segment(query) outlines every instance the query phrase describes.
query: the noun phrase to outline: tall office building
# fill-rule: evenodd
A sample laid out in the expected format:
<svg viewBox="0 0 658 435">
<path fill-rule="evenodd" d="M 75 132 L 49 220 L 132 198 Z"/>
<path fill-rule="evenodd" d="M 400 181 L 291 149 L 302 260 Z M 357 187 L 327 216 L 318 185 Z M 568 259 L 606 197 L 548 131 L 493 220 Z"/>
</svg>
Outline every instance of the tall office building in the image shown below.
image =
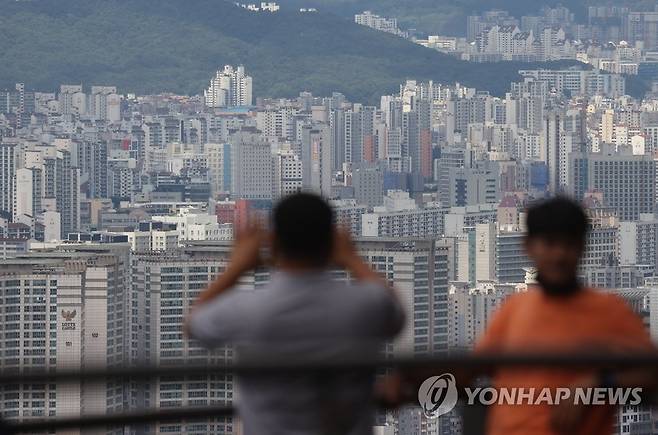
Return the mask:
<svg viewBox="0 0 658 435">
<path fill-rule="evenodd" d="M 568 154 L 561 145 L 561 138 L 563 135 L 563 126 L 562 111 L 558 109 L 545 114 L 545 124 L 543 129 L 545 150 L 541 154 L 543 155 L 549 171 L 549 190 L 553 193 L 559 193 L 562 187 L 560 183 L 560 174 L 562 170 L 561 165 L 563 163 L 562 154 Z"/>
<path fill-rule="evenodd" d="M 129 249 L 126 243 L 117 243 L 110 247 L 98 245 L 72 245 L 41 253 L 29 253 L 5 260 L 0 265 L 0 290 L 3 300 L 3 313 L 0 325 L 3 354 L 0 358 L 2 370 L 55 369 L 59 370 L 102 369 L 119 366 L 127 362 L 125 358 L 129 351 L 126 339 L 129 327 L 124 318 L 129 311 L 126 305 Z M 72 381 L 64 383 L 8 384 L 3 386 L 3 394 L 0 400 L 4 417 L 20 420 L 49 417 L 75 417 L 127 411 L 129 405 L 126 387 L 120 382 L 111 381 L 90 383 Z M 109 434 L 124 433 L 120 430 L 108 428 L 102 431 Z"/>
<path fill-rule="evenodd" d="M 449 189 L 441 188 L 441 186 L 449 185 L 450 179 L 449 169 L 454 168 L 471 167 L 471 161 L 470 152 L 462 148 L 450 147 L 442 147 L 440 151 L 441 153 L 440 157 L 434 160 L 434 181 L 438 182 L 439 188 L 439 201 L 443 204 L 449 204 Z"/>
<path fill-rule="evenodd" d="M 448 281 L 454 278 L 454 246 L 443 240 L 436 241 L 423 239 L 385 238 L 375 239 L 365 238 L 356 240 L 359 253 L 364 258 L 392 284 L 394 284 L 404 310 L 408 315 L 405 326 L 402 331 L 395 339 L 390 350 L 392 354 L 400 356 L 439 354 L 448 350 Z"/>
<path fill-rule="evenodd" d="M 540 155 L 547 165 L 549 178 L 549 190 L 555 194 L 563 193 L 568 187 L 571 160 L 570 155 L 575 152 L 585 152 L 585 124 L 584 117 L 580 110 L 557 107 L 547 111 L 544 116 L 543 145 Z"/>
<path fill-rule="evenodd" d="M 333 108 L 329 113 L 329 122 L 331 139 L 332 159 L 332 170 L 335 172 L 342 170 L 344 162 L 346 164 L 346 138 L 347 134 L 345 126 L 346 120 L 346 111 L 341 108 Z"/>
<path fill-rule="evenodd" d="M 313 191 L 325 197 L 331 197 L 332 165 L 331 138 L 329 126 L 324 123 L 319 123 L 314 126 L 309 125 L 302 127 L 301 153 L 301 157 L 303 173 L 303 188 Z"/>
<path fill-rule="evenodd" d="M 380 106 L 386 126 L 385 132 L 382 138 L 383 142 L 383 154 L 380 158 L 385 159 L 388 171 L 397 172 L 410 172 L 411 163 L 410 158 L 406 152 L 406 147 L 403 147 L 403 106 L 401 97 L 397 96 L 382 96 Z"/>
<path fill-rule="evenodd" d="M 504 229 L 498 229 L 496 236 L 495 274 L 496 280 L 500 283 L 523 283 L 525 280 L 525 269 L 532 266 L 532 262 L 525 252 L 525 233 L 520 231 L 508 231 Z"/>
<path fill-rule="evenodd" d="M 272 198 L 277 199 L 301 191 L 303 187 L 303 166 L 301 161 L 298 156 L 289 151 L 280 151 L 274 156 L 273 171 L 274 169 L 272 189 L 273 187 Z"/>
<path fill-rule="evenodd" d="M 497 203 L 500 199 L 501 193 L 499 187 L 499 174 L 495 165 L 482 165 L 472 168 L 464 167 L 449 167 L 445 169 L 447 184 L 439 183 L 439 196 L 442 200 L 441 205 L 447 207 L 456 207 L 475 205 L 487 203 Z"/>
<path fill-rule="evenodd" d="M 70 147 L 65 145 L 58 148 L 54 154 L 43 158 L 44 202 L 51 205 L 54 204 L 54 210 L 60 214 L 61 218 L 61 239 L 65 239 L 69 232 L 77 231 L 80 226 L 80 196 L 79 198 L 80 187 L 79 170 L 72 165 Z"/>
<path fill-rule="evenodd" d="M 208 107 L 224 107 L 247 106 L 252 105 L 252 77 L 245 74 L 245 66 L 241 65 L 236 68 L 226 64 L 222 70 L 218 70 L 215 76 L 211 79 L 209 87 L 204 92 L 205 102 Z"/>
<path fill-rule="evenodd" d="M 476 281 L 494 281 L 496 278 L 496 238 L 497 232 L 495 223 L 484 223 L 475 225 L 475 277 Z"/>
<path fill-rule="evenodd" d="M 591 266 L 595 267 L 603 265 L 613 265 L 617 264 L 617 258 L 619 251 L 619 220 L 617 217 L 617 212 L 615 208 L 602 206 L 599 202 L 595 202 L 593 198 L 587 197 L 584 202 L 589 219 L 590 227 L 586 237 L 586 246 L 585 251 L 581 259 L 581 268 L 589 267 Z"/>
<path fill-rule="evenodd" d="M 642 213 L 654 213 L 656 194 L 656 165 L 651 155 L 634 155 L 629 147 L 616 147 L 612 145 L 602 144 L 601 151 L 596 153 L 572 153 L 570 157 L 572 167 L 569 178 L 569 189 L 578 197 L 580 192 L 594 191 L 602 194 L 604 204 L 615 209 L 620 220 L 625 221 L 637 221 Z"/>
<path fill-rule="evenodd" d="M 75 165 L 80 170 L 81 178 L 84 176 L 87 188 L 87 194 L 88 198 L 108 198 L 108 142 L 105 140 L 85 140 L 77 144 L 77 152 L 78 160 Z"/>
<path fill-rule="evenodd" d="M 619 223 L 619 262 L 623 265 L 641 265 L 651 267 L 654 273 L 658 264 L 658 258 L 656 254 L 658 250 L 658 220 L 654 214 L 640 214 L 638 221 L 629 222 L 623 221 Z"/>
<path fill-rule="evenodd" d="M 270 144 L 265 140 L 260 131 L 252 127 L 242 127 L 231 134 L 229 139 L 231 154 L 231 194 L 237 199 L 272 199 L 272 171 L 273 162 Z"/>
<path fill-rule="evenodd" d="M 42 173 L 40 169 L 32 168 L 21 168 L 16 171 L 15 199 L 14 206 L 14 221 L 20 216 L 24 215 L 32 217 L 38 217 L 42 212 Z"/>
<path fill-rule="evenodd" d="M 409 102 L 403 106 L 402 123 L 402 151 L 403 157 L 407 155 L 411 163 L 410 172 L 420 174 L 425 178 L 430 178 L 432 174 L 431 153 L 432 146 L 431 139 L 431 102 L 426 98 L 422 98 L 420 94 L 416 94 L 409 98 Z"/>
<path fill-rule="evenodd" d="M 343 142 L 339 141 L 337 145 L 344 144 L 344 157 L 346 162 L 356 163 L 367 162 L 374 162 L 378 156 L 378 140 L 375 129 L 377 111 L 375 107 L 358 104 L 354 104 L 353 108 L 344 112 L 345 117 L 344 122 L 345 133 Z M 333 158 L 342 158 L 337 155 Z"/>
<path fill-rule="evenodd" d="M 227 143 L 206 143 L 204 146 L 204 153 L 207 159 L 208 179 L 210 183 L 211 192 L 214 196 L 218 193 L 231 192 L 232 171 L 231 156 L 231 145 Z"/>
<path fill-rule="evenodd" d="M 12 143 L 0 143 L 0 213 L 4 213 L 6 217 L 13 218 L 14 210 L 15 181 L 16 173 L 16 159 L 17 145 Z"/>
<path fill-rule="evenodd" d="M 484 123 L 487 117 L 487 112 L 488 102 L 491 98 L 487 93 L 465 96 L 454 96 L 447 102 L 446 123 L 446 138 L 448 145 L 454 145 L 458 134 L 465 135 L 468 129 L 468 125 L 472 123 Z"/>
<path fill-rule="evenodd" d="M 354 190 L 354 197 L 358 203 L 372 207 L 383 204 L 384 190 L 383 170 L 379 164 L 369 163 L 362 163 L 353 166 L 352 179 L 352 183 Z"/>
</svg>

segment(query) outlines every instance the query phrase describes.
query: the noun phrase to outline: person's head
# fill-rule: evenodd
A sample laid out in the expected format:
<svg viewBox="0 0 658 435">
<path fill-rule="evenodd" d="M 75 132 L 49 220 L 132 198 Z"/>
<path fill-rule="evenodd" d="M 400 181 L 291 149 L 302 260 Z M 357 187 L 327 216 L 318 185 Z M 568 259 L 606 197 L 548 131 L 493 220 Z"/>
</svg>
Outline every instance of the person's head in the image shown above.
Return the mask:
<svg viewBox="0 0 658 435">
<path fill-rule="evenodd" d="M 280 264 L 292 264 L 299 268 L 321 268 L 327 266 L 332 255 L 334 231 L 333 212 L 329 204 L 318 195 L 307 193 L 297 193 L 286 197 L 277 204 L 273 212 L 272 239 L 272 251 L 275 261 Z"/>
<path fill-rule="evenodd" d="M 550 294 L 567 294 L 577 290 L 577 268 L 584 249 L 588 227 L 588 219 L 583 209 L 576 201 L 563 197 L 557 197 L 537 203 L 529 208 L 527 214 L 527 226 L 526 251 L 536 266 L 539 281 L 545 291 Z"/>
</svg>

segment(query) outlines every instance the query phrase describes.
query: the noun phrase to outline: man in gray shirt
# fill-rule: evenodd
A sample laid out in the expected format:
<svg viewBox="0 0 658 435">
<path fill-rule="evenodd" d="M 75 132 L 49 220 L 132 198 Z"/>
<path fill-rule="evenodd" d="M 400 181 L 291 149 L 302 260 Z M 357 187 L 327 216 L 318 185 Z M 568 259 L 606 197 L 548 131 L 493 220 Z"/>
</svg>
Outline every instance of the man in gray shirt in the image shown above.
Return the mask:
<svg viewBox="0 0 658 435">
<path fill-rule="evenodd" d="M 298 364 L 343 362 L 376 357 L 382 344 L 400 331 L 404 322 L 404 315 L 392 288 L 358 256 L 347 233 L 334 228 L 332 209 L 321 197 L 301 192 L 283 199 L 273 211 L 273 232 L 269 236 L 254 227 L 237 238 L 229 265 L 224 273 L 201 294 L 186 324 L 188 335 L 211 347 L 226 343 L 235 344 L 240 361 L 263 362 L 280 359 Z M 241 376 L 238 381 L 239 393 L 237 406 L 247 435 L 280 434 L 317 435 L 364 435 L 372 433 L 373 372 L 369 370 L 341 370 L 336 372 L 256 373 Z M 269 245 L 273 270 L 272 279 L 265 289 L 256 291 L 241 291 L 233 289 L 241 276 L 261 263 L 260 252 L 265 243 Z M 340 266 L 349 272 L 354 281 L 350 283 L 333 280 L 329 269 Z"/>
</svg>

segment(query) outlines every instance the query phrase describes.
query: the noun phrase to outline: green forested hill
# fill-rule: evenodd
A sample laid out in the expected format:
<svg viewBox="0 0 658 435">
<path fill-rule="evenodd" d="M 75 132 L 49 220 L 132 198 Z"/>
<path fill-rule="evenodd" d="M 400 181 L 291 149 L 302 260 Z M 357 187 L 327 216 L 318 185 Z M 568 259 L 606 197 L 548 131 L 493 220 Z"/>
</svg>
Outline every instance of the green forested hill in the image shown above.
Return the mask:
<svg viewBox="0 0 658 435">
<path fill-rule="evenodd" d="M 261 96 L 292 96 L 305 89 L 319 95 L 340 91 L 355 100 L 374 102 L 378 95 L 396 90 L 400 82 L 408 78 L 449 82 L 456 81 L 498 94 L 504 93 L 511 81 L 518 78 L 516 70 L 534 65 L 505 62 L 493 64 L 470 64 L 416 45 L 405 40 L 360 26 L 335 15 L 324 13 L 302 14 L 290 7 L 275 14 L 249 12 L 222 0 L 0 0 L 0 87 L 10 86 L 17 81 L 25 82 L 28 87 L 43 90 L 54 90 L 60 83 L 106 84 L 117 85 L 121 91 L 142 93 L 167 91 L 188 94 L 200 93 L 216 69 L 225 64 L 243 63 L 254 79 L 255 94 Z"/>
</svg>

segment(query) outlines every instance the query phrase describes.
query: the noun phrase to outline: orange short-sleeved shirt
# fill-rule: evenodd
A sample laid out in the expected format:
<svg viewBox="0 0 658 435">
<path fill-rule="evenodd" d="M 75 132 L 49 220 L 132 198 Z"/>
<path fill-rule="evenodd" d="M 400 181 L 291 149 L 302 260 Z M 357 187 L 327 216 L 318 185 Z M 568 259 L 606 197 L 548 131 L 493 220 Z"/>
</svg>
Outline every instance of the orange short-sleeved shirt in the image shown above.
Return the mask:
<svg viewBox="0 0 658 435">
<path fill-rule="evenodd" d="M 588 288 L 571 297 L 559 298 L 546 296 L 540 289 L 534 288 L 527 292 L 511 296 L 495 314 L 483 337 L 476 346 L 476 353 L 501 352 L 556 352 L 583 351 L 589 349 L 617 351 L 629 350 L 646 351 L 654 348 L 647 330 L 641 320 L 619 296 Z M 555 435 L 550 426 L 551 405 L 509 405 L 492 405 L 487 423 L 487 434 L 492 435 Z M 558 369 L 529 369 L 511 368 L 497 370 L 493 377 L 494 387 L 554 388 L 567 387 L 584 375 L 583 371 Z M 578 435 L 612 434 L 614 408 L 606 406 L 593 406 L 588 412 Z"/>
</svg>

